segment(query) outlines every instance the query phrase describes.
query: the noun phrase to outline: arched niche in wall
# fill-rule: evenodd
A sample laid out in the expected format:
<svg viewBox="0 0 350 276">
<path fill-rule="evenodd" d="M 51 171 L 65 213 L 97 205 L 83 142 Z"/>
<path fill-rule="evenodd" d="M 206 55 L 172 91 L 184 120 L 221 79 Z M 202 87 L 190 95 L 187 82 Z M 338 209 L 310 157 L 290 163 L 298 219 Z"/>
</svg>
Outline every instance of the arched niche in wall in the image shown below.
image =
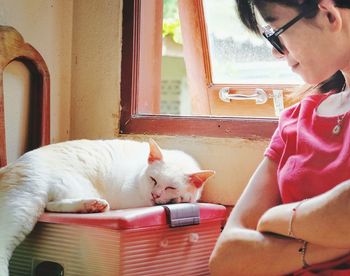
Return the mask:
<svg viewBox="0 0 350 276">
<path fill-rule="evenodd" d="M 24 151 L 28 151 L 49 143 L 50 141 L 50 81 L 48 69 L 44 60 L 37 50 L 33 48 L 30 44 L 26 43 L 20 33 L 13 28 L 8 26 L 0 26 L 0 165 L 1 167 L 7 164 L 7 158 L 6 133 L 12 128 L 10 121 L 5 119 L 5 105 L 6 103 L 4 95 L 4 72 L 10 63 L 16 62 L 20 62 L 28 69 L 29 75 L 29 88 L 27 117 L 27 133 L 24 135 L 27 140 L 24 147 Z M 9 103 L 11 106 L 15 104 L 13 97 Z M 6 93 L 11 93 L 11 91 L 6 91 Z M 7 109 L 12 107 L 6 107 Z"/>
<path fill-rule="evenodd" d="M 30 86 L 30 73 L 27 67 L 22 62 L 13 61 L 5 67 L 3 74 L 4 110 L 4 115 L 6 130 L 6 150 L 7 164 L 15 160 L 27 150 L 29 137 L 29 130 L 30 128 L 29 123 L 31 107 L 30 104 L 31 95 Z"/>
</svg>

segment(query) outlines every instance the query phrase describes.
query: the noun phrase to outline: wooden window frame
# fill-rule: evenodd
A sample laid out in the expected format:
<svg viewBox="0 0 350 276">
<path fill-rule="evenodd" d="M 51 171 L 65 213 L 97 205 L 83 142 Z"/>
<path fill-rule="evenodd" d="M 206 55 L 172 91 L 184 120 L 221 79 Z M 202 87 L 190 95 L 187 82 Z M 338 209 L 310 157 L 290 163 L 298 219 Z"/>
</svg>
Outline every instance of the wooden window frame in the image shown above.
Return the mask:
<svg viewBox="0 0 350 276">
<path fill-rule="evenodd" d="M 263 139 L 270 138 L 277 126 L 277 118 L 228 117 L 219 117 L 199 115 L 189 116 L 179 116 L 152 114 L 140 114 L 138 105 L 139 89 L 144 84 L 140 84 L 139 67 L 141 62 L 140 55 L 141 28 L 147 28 L 147 26 L 141 26 L 141 0 L 123 0 L 122 38 L 121 88 L 121 105 L 120 134 L 174 135 L 220 137 L 235 137 L 247 139 Z M 200 49 L 207 49 L 205 31 L 198 32 L 198 28 L 203 28 L 204 25 L 201 16 L 192 16 L 190 13 L 203 6 L 201 0 L 179 0 L 180 7 L 186 3 L 189 15 L 187 15 L 190 19 L 197 32 L 196 39 L 196 43 L 200 43 Z M 203 70 L 195 77 L 199 79 L 200 86 L 205 83 L 208 94 L 224 85 L 214 86 L 211 82 L 209 56 L 208 50 L 202 52 L 198 51 L 187 54 L 198 54 L 200 58 L 194 56 L 193 59 L 202 62 L 202 66 Z M 152 95 L 152 90 L 148 89 L 150 92 L 146 92 L 146 97 L 142 96 L 145 103 L 149 99 L 157 100 L 158 96 Z M 149 77 L 155 81 L 159 81 L 153 72 L 159 69 L 149 68 Z M 188 35 L 193 37 L 193 33 L 183 32 L 184 41 Z M 154 0 L 155 6 L 162 5 L 162 0 Z M 265 85 L 260 88 L 272 88 Z M 248 90 L 251 86 L 244 87 Z M 273 88 L 279 88 L 275 84 Z M 194 62 L 194 66 L 199 66 Z M 202 92 L 201 97 L 205 97 Z"/>
</svg>

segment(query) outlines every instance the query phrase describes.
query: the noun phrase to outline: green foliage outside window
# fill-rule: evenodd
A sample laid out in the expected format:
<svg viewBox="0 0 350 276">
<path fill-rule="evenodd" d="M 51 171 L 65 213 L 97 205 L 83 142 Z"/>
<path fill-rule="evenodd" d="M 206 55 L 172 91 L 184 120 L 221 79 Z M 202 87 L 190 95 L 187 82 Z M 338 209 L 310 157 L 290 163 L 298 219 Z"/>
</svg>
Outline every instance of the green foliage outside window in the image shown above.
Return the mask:
<svg viewBox="0 0 350 276">
<path fill-rule="evenodd" d="M 177 0 L 164 0 L 163 3 L 163 37 L 170 36 L 173 40 L 175 42 L 179 44 L 182 44 L 182 38 L 180 24 L 178 9 Z"/>
</svg>

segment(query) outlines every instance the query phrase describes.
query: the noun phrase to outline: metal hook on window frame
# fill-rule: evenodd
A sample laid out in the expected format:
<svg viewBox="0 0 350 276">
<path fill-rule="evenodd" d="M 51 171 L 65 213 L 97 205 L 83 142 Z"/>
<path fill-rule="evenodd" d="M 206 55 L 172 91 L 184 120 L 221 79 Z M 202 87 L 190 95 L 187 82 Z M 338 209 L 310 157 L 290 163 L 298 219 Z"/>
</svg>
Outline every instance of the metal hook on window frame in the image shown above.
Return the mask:
<svg viewBox="0 0 350 276">
<path fill-rule="evenodd" d="M 268 95 L 263 89 L 259 88 L 255 89 L 255 93 L 250 95 L 238 94 L 230 94 L 230 88 L 228 87 L 224 87 L 219 90 L 219 97 L 222 101 L 226 102 L 230 102 L 232 100 L 255 100 L 257 105 L 258 104 L 265 104 L 267 101 L 269 97 Z"/>
</svg>

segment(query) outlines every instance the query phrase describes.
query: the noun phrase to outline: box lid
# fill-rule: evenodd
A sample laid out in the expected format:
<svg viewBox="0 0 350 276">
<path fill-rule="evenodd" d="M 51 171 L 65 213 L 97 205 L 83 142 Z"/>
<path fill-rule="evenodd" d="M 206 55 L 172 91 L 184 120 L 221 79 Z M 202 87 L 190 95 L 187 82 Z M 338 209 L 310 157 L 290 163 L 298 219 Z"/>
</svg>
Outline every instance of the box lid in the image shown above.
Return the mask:
<svg viewBox="0 0 350 276">
<path fill-rule="evenodd" d="M 51 213 L 47 212 L 42 215 L 39 219 L 40 222 L 56 223 L 64 224 L 94 226 L 113 229 L 133 229 L 166 225 L 168 225 L 166 210 L 163 206 L 151 206 L 153 207 L 135 208 L 119 210 L 114 210 L 102 213 L 76 214 L 78 213 Z M 200 221 L 199 223 L 203 223 L 211 221 L 223 221 L 226 216 L 226 208 L 221 205 L 206 203 L 196 203 L 195 205 L 199 207 Z M 187 203 L 183 203 L 179 204 L 173 204 L 186 208 Z"/>
</svg>

